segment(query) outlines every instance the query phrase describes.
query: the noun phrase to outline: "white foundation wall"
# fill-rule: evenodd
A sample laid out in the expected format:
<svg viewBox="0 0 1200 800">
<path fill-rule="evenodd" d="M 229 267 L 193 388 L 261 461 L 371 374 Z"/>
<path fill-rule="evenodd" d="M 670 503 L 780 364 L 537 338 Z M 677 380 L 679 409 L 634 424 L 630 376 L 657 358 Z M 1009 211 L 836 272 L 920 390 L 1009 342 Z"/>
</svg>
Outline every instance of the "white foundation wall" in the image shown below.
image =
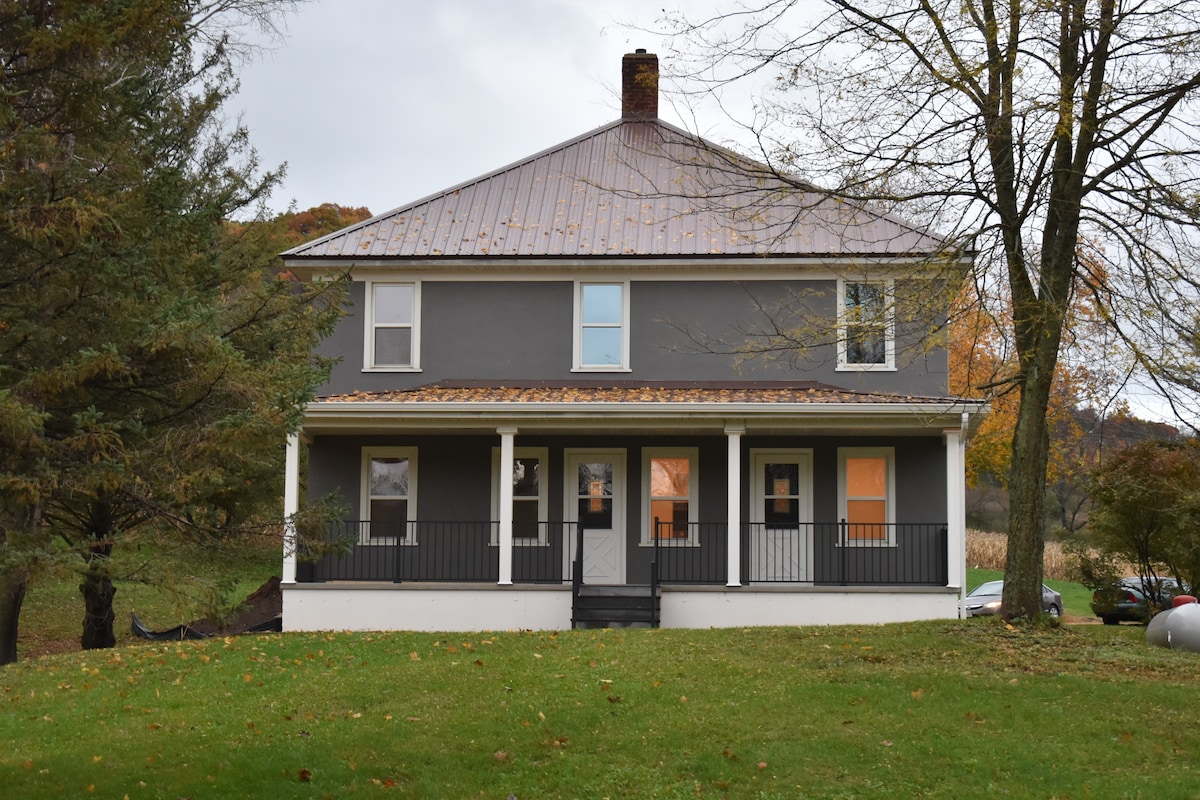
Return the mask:
<svg viewBox="0 0 1200 800">
<path fill-rule="evenodd" d="M 324 583 L 320 584 L 283 584 L 283 627 L 285 631 L 358 630 L 478 631 L 485 630 L 565 630 L 571 627 L 571 596 L 570 587 L 542 586 L 353 584 Z M 958 618 L 958 591 L 950 589 L 900 589 L 879 587 L 776 589 L 693 587 L 663 589 L 660 617 L 663 628 L 685 628 L 865 624 Z"/>
<path fill-rule="evenodd" d="M 787 591 L 740 588 L 734 591 L 663 591 L 659 623 L 665 628 L 702 628 L 866 624 L 877 624 L 935 619 L 956 619 L 959 615 L 958 591 L 939 588 L 929 591 L 862 589 L 847 590 L 813 589 Z"/>
<path fill-rule="evenodd" d="M 295 584 L 282 586 L 284 631 L 353 630 L 475 631 L 488 630 L 561 630 L 571 628 L 571 587 L 530 588 L 497 586 L 414 588 L 386 585 L 382 586 L 325 584 Z"/>
</svg>

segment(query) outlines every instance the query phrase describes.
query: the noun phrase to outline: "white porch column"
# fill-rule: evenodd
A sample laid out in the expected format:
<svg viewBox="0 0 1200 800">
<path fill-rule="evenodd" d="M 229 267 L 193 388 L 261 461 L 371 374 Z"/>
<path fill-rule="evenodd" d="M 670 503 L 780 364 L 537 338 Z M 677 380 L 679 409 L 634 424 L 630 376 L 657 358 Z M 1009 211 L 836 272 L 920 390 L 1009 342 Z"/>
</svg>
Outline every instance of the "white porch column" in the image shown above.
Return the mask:
<svg viewBox="0 0 1200 800">
<path fill-rule="evenodd" d="M 744 425 L 736 425 L 728 424 L 725 429 L 728 447 L 727 486 L 727 523 L 728 527 L 727 542 L 727 587 L 740 587 L 740 565 L 741 561 L 740 538 L 741 464 L 740 440 L 745 431 Z"/>
<path fill-rule="evenodd" d="M 512 585 L 513 537 L 513 486 L 514 464 L 514 437 L 517 431 L 516 427 L 504 427 L 496 429 L 501 438 L 499 485 L 499 575 L 498 584 L 503 585 Z"/>
<path fill-rule="evenodd" d="M 299 434 L 293 434 L 288 437 L 285 454 L 285 479 L 283 509 L 285 518 L 283 544 L 284 555 L 282 569 L 281 582 L 287 584 L 296 583 L 296 551 L 297 547 L 294 515 L 298 512 L 299 500 Z"/>
<path fill-rule="evenodd" d="M 944 429 L 946 452 L 947 522 L 947 551 L 948 585 L 960 587 L 960 601 L 966 594 L 965 511 L 965 430 L 969 416 L 964 413 L 961 428 Z M 962 602 L 958 615 L 962 615 Z"/>
</svg>

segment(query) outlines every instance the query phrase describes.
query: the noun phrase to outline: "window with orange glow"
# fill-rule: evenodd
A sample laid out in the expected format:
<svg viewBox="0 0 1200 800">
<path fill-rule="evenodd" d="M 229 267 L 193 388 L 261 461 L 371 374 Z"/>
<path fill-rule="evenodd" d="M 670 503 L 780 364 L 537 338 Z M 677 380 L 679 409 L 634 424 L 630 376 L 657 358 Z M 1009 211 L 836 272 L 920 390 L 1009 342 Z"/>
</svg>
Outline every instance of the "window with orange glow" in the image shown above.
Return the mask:
<svg viewBox="0 0 1200 800">
<path fill-rule="evenodd" d="M 664 449 L 645 452 L 645 467 L 647 471 L 648 514 L 647 531 L 644 541 L 648 543 L 656 539 L 683 542 L 693 538 L 692 528 L 694 521 L 695 463 L 696 455 L 694 449 Z"/>
<path fill-rule="evenodd" d="M 891 451 L 879 450 L 865 450 L 848 448 L 842 452 L 843 516 L 847 524 L 846 535 L 847 543 L 887 543 L 891 537 L 889 500 L 891 480 Z"/>
</svg>

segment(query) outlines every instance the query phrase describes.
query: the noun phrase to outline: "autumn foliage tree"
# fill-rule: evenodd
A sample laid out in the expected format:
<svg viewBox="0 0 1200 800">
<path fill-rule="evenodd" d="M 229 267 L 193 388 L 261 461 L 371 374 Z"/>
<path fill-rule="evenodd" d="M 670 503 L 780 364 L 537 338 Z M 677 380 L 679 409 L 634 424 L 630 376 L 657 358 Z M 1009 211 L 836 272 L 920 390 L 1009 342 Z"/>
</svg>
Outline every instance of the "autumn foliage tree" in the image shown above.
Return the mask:
<svg viewBox="0 0 1200 800">
<path fill-rule="evenodd" d="M 1057 366 L 1046 414 L 1049 440 L 1046 490 L 1055 502 L 1058 521 L 1063 530 L 1075 531 L 1086 521 L 1090 475 L 1099 464 L 1104 442 L 1104 429 L 1107 414 L 1127 414 L 1127 406 L 1114 398 L 1128 360 L 1112 352 L 1104 325 L 1089 295 L 1077 295 L 1070 309 L 1070 339 Z M 977 292 L 969 290 L 958 295 L 947 326 L 949 390 L 955 396 L 989 399 L 990 411 L 966 447 L 967 482 L 974 487 L 988 483 L 1007 493 L 1012 452 L 1012 437 L 1019 409 L 1019 397 L 1012 382 L 1018 371 L 1010 330 L 1011 309 L 1002 301 L 994 312 L 982 303 Z"/>
</svg>

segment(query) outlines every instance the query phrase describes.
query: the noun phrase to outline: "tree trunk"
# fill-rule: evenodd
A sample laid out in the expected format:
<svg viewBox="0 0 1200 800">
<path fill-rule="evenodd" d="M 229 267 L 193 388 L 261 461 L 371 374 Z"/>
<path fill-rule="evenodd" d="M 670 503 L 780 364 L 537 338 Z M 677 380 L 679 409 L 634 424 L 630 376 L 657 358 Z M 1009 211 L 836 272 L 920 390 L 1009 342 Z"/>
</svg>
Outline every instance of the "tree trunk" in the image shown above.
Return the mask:
<svg viewBox="0 0 1200 800">
<path fill-rule="evenodd" d="M 115 645 L 113 600 L 116 590 L 110 578 L 99 570 L 89 569 L 85 574 L 80 589 L 85 605 L 81 646 L 83 650 L 109 648 Z"/>
<path fill-rule="evenodd" d="M 9 572 L 0 572 L 0 665 L 14 663 L 17 659 L 18 623 L 27 583 L 27 574 L 23 568 Z"/>
<path fill-rule="evenodd" d="M 116 591 L 109 575 L 109 562 L 113 547 L 112 538 L 114 527 L 113 507 L 103 495 L 90 502 L 87 534 L 91 543 L 84 555 L 87 565 L 80 588 L 85 603 L 85 613 L 81 638 L 81 646 L 84 650 L 108 648 L 115 646 L 113 601 Z"/>
<path fill-rule="evenodd" d="M 1031 619 L 1042 612 L 1042 597 L 1046 480 L 1048 468 L 1049 432 L 1046 417 L 1058 346 L 1049 354 L 1044 344 L 1031 362 L 1021 386 L 1020 402 L 1012 443 L 1012 456 L 1009 486 L 1009 533 L 1002 604 L 1004 619 L 1021 617 Z"/>
</svg>

